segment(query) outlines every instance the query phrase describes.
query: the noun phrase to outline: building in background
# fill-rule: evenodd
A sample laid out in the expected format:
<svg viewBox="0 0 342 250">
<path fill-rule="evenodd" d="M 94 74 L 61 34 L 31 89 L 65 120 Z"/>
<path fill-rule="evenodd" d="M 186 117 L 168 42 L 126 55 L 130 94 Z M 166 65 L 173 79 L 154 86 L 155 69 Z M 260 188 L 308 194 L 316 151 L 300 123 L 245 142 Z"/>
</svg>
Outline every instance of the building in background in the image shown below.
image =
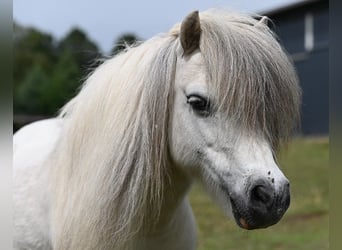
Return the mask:
<svg viewBox="0 0 342 250">
<path fill-rule="evenodd" d="M 328 134 L 329 130 L 329 0 L 311 0 L 309 1 L 303 1 L 283 7 L 260 13 L 269 17 L 273 22 L 273 27 L 278 35 L 281 42 L 291 56 L 296 66 L 303 92 L 302 113 L 301 131 L 305 135 L 321 135 Z"/>
</svg>

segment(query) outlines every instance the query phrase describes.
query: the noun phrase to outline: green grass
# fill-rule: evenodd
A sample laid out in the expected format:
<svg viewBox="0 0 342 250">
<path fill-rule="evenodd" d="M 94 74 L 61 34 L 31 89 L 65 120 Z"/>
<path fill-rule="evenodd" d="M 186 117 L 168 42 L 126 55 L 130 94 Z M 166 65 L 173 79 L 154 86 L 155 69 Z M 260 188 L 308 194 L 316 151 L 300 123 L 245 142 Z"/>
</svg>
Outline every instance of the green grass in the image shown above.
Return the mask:
<svg viewBox="0 0 342 250">
<path fill-rule="evenodd" d="M 278 224 L 267 229 L 247 231 L 239 228 L 234 221 L 227 218 L 214 202 L 213 203 L 209 197 L 199 184 L 195 184 L 190 194 L 191 203 L 197 223 L 198 229 L 198 249 L 201 250 L 278 250 L 322 250 L 329 249 L 329 185 L 328 180 L 329 150 L 329 143 L 328 138 L 296 138 L 289 144 L 287 149 L 280 152 L 279 157 L 279 161 L 282 170 L 291 182 L 291 205 L 287 212 Z"/>
</svg>

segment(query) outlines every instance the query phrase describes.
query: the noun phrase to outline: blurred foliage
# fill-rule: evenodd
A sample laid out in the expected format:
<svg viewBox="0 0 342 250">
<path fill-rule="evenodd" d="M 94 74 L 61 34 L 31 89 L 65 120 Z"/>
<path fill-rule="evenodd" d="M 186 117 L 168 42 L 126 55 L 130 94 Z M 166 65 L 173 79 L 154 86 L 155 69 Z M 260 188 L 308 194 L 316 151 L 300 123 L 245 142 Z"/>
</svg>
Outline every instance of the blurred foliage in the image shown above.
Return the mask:
<svg viewBox="0 0 342 250">
<path fill-rule="evenodd" d="M 57 55 L 52 36 L 47 34 L 42 33 L 35 29 L 31 28 L 25 29 L 17 25 L 14 25 L 14 62 L 13 75 L 14 87 L 15 87 L 24 80 L 29 73 L 28 71 L 34 68 L 32 64 L 39 65 L 43 71 L 49 74 L 53 67 L 54 62 L 57 60 Z"/>
<path fill-rule="evenodd" d="M 125 47 L 131 46 L 135 44 L 139 41 L 139 38 L 133 34 L 131 33 L 126 33 L 128 34 L 124 34 L 119 37 L 118 37 L 117 41 L 116 41 L 111 53 L 112 55 L 116 55 L 117 54 L 125 49 L 127 48 Z"/>
<path fill-rule="evenodd" d="M 100 60 L 103 56 L 95 43 L 91 41 L 85 32 L 78 28 L 73 28 L 61 40 L 57 40 L 51 35 L 40 31 L 34 28 L 25 28 L 15 23 L 13 24 L 14 52 L 13 60 L 14 108 L 14 114 L 42 115 L 49 116 L 55 115 L 62 106 L 71 98 L 76 95 L 82 81 L 90 71 L 92 69 L 99 65 Z M 127 34 L 119 37 L 112 50 L 116 54 L 125 48 L 123 44 L 133 44 L 137 39 L 134 34 Z"/>
<path fill-rule="evenodd" d="M 83 31 L 78 28 L 75 28 L 67 34 L 65 38 L 60 41 L 57 46 L 57 50 L 59 55 L 63 55 L 65 53 L 71 54 L 74 59 L 76 63 L 80 68 L 82 73 L 86 72 L 90 66 L 96 66 L 96 61 L 93 59 L 99 58 L 102 56 L 96 44 L 89 40 L 87 36 Z"/>
<path fill-rule="evenodd" d="M 43 105 L 41 105 L 44 94 L 49 88 L 49 79 L 43 68 L 37 63 L 27 70 L 26 75 L 22 82 L 15 87 L 15 99 L 14 106 L 14 110 L 20 110 L 26 113 L 46 113 L 44 109 L 47 108 Z"/>
</svg>

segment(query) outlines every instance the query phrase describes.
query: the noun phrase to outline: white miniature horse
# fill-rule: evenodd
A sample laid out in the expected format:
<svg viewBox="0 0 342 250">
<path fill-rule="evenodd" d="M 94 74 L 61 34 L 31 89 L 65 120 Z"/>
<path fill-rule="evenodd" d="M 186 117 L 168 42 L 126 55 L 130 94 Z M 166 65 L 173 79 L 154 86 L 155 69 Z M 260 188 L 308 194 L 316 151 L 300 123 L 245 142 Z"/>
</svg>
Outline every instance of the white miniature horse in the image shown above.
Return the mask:
<svg viewBox="0 0 342 250">
<path fill-rule="evenodd" d="M 201 13 L 193 12 L 180 25 L 176 25 L 170 32 L 153 38 L 105 62 L 93 72 L 78 95 L 66 105 L 59 118 L 37 122 L 23 128 L 14 135 L 14 179 L 15 235 L 14 244 L 16 249 L 94 250 L 125 249 L 191 250 L 196 248 L 196 228 L 187 194 L 193 180 L 201 181 L 228 215 L 234 218 L 237 224 L 244 229 L 265 228 L 278 222 L 288 208 L 290 199 L 289 183 L 274 161 L 274 154 L 279 144 L 288 135 L 298 117 L 300 100 L 300 91 L 294 69 L 283 50 L 266 24 L 267 18 L 259 20 L 240 14 L 214 10 Z"/>
</svg>

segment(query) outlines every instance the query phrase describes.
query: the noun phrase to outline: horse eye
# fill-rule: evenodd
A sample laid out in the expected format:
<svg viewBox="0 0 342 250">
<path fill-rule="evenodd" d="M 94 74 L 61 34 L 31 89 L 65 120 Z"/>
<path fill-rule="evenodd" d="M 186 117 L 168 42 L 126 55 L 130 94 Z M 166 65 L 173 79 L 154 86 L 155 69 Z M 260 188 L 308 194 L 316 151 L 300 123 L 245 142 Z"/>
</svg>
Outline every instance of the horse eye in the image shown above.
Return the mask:
<svg viewBox="0 0 342 250">
<path fill-rule="evenodd" d="M 207 98 L 202 97 L 198 95 L 191 95 L 187 97 L 187 103 L 190 104 L 194 111 L 201 113 L 203 115 L 208 115 L 209 113 L 209 99 Z"/>
</svg>

